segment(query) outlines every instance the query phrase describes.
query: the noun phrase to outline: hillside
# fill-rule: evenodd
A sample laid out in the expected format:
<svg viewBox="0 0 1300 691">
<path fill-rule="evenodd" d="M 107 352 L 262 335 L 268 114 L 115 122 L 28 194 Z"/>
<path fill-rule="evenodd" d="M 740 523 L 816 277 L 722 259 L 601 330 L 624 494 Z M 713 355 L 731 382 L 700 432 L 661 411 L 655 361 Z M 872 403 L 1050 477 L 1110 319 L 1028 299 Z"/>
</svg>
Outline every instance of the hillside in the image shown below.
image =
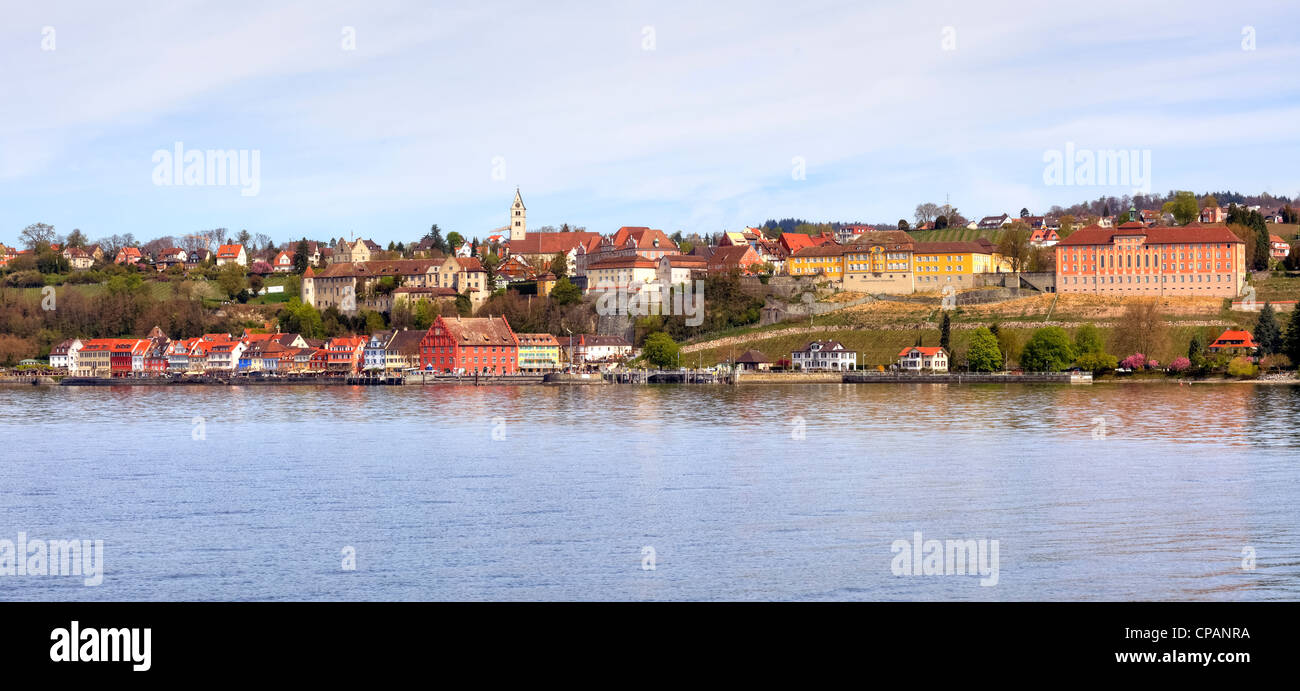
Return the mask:
<svg viewBox="0 0 1300 691">
<path fill-rule="evenodd" d="M 709 365 L 725 362 L 749 349 L 758 349 L 774 361 L 789 357 L 789 353 L 816 339 L 834 339 L 859 352 L 862 366 L 884 366 L 893 362 L 901 349 L 916 344 L 919 338 L 924 345 L 939 345 L 942 312 L 937 299 L 920 302 L 880 301 L 854 306 L 814 318 L 811 327 L 807 321 L 789 322 L 730 333 L 724 336 L 685 344 L 682 349 L 683 366 Z M 1115 327 L 1128 305 L 1143 298 L 1103 298 L 1095 296 L 1042 294 L 986 305 L 963 306 L 950 311 L 952 347 L 959 354 L 964 351 L 970 331 L 996 323 L 1013 347 L 1024 344 L 1035 329 L 1049 325 L 1060 326 L 1073 334 L 1082 324 L 1096 325 L 1108 343 L 1114 341 Z M 1217 298 L 1172 297 L 1159 299 L 1159 310 L 1168 325 L 1168 345 L 1149 355 L 1166 362 L 1186 352 L 1188 343 L 1197 331 L 1210 340 L 1227 328 L 1251 328 L 1256 318 L 1255 314 L 1229 311 L 1225 300 Z"/>
</svg>

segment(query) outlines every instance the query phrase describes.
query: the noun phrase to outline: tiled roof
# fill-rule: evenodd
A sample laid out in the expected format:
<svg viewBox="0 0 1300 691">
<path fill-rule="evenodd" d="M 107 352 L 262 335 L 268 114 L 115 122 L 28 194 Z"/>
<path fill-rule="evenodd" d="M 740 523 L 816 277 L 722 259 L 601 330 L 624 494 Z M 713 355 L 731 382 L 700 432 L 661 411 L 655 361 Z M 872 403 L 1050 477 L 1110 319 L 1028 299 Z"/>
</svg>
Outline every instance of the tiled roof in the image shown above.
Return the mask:
<svg viewBox="0 0 1300 691">
<path fill-rule="evenodd" d="M 438 259 L 384 260 L 331 264 L 319 272 L 311 272 L 310 277 L 319 278 L 363 277 L 395 275 L 414 275 L 428 273 L 431 267 L 440 266 L 448 260 L 439 257 Z M 310 275 L 304 272 L 304 277 Z"/>
<path fill-rule="evenodd" d="M 1208 348 L 1230 348 L 1234 347 L 1251 348 L 1257 347 L 1250 332 L 1241 330 L 1226 330 Z"/>
<path fill-rule="evenodd" d="M 583 243 L 592 239 L 599 240 L 601 234 L 587 231 L 575 231 L 573 232 L 528 232 L 522 239 L 508 241 L 509 250 L 513 254 L 549 254 L 566 253 Z"/>
<path fill-rule="evenodd" d="M 898 230 L 890 231 L 871 231 L 863 232 L 852 240 L 852 245 L 881 245 L 888 249 L 911 250 L 915 244 L 914 238 L 906 232 Z"/>
<path fill-rule="evenodd" d="M 587 266 L 587 271 L 603 269 L 632 268 L 646 268 L 653 269 L 658 267 L 657 261 L 638 255 L 632 256 L 616 257 L 600 260 L 592 263 Z"/>
<path fill-rule="evenodd" d="M 1206 226 L 1198 224 L 1179 227 L 1160 227 L 1148 228 L 1140 224 L 1126 223 L 1117 229 L 1091 226 L 1077 230 L 1065 239 L 1058 243 L 1058 246 L 1067 246 L 1110 245 L 1116 236 L 1144 235 L 1146 244 L 1204 243 L 1245 243 L 1225 226 Z"/>
<path fill-rule="evenodd" d="M 846 250 L 846 246 L 828 244 L 820 246 L 812 246 L 804 247 L 794 252 L 792 256 L 801 258 L 812 257 L 826 257 L 841 256 Z"/>
<path fill-rule="evenodd" d="M 419 345 L 426 333 L 424 330 L 404 330 L 396 333 L 393 338 L 388 344 L 386 348 L 386 352 L 395 352 L 409 355 L 418 353 Z"/>
<path fill-rule="evenodd" d="M 930 347 L 914 346 L 905 348 L 899 352 L 898 357 L 903 357 L 913 351 L 918 351 L 924 355 L 931 356 L 946 352 L 942 347 Z"/>
<path fill-rule="evenodd" d="M 440 325 L 447 329 L 448 334 L 461 344 L 468 346 L 513 346 L 517 344 L 516 338 L 504 317 L 472 318 L 454 318 L 440 317 L 430 329 L 436 328 Z"/>
<path fill-rule="evenodd" d="M 547 333 L 516 333 L 520 346 L 558 346 L 559 342 L 554 335 Z"/>
</svg>

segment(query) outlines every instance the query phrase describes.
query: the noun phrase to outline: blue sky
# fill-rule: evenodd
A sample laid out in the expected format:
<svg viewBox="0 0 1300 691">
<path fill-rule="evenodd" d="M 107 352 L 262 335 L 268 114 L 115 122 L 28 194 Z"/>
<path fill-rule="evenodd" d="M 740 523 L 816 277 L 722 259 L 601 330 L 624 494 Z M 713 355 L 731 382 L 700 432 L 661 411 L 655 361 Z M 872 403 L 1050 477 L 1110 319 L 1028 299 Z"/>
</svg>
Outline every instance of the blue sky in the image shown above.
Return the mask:
<svg viewBox="0 0 1300 691">
<path fill-rule="evenodd" d="M 950 200 L 969 218 L 1131 192 L 1128 186 L 1054 186 L 1043 183 L 1044 152 L 1063 148 L 1149 150 L 1152 190 L 1187 189 L 1300 194 L 1300 6 L 1290 2 L 1072 3 L 990 2 L 609 3 L 247 2 L 4 2 L 0 37 L 0 242 L 13 243 L 24 226 L 39 221 L 96 237 L 129 232 L 141 240 L 217 227 L 264 233 L 276 240 L 356 234 L 383 242 L 419 238 L 433 222 L 472 238 L 504 225 L 515 187 L 522 188 L 531 227 L 567 222 L 608 233 L 626 224 L 707 233 L 789 216 L 821 220 L 889 221 L 910 216 L 917 202 Z M 153 154 L 180 141 L 186 149 L 256 150 L 260 159 L 259 194 L 245 197 L 237 186 L 155 186 Z M 793 175 L 796 158 L 805 163 L 803 180 Z M 356 49 L 344 49 L 350 26 Z"/>
</svg>

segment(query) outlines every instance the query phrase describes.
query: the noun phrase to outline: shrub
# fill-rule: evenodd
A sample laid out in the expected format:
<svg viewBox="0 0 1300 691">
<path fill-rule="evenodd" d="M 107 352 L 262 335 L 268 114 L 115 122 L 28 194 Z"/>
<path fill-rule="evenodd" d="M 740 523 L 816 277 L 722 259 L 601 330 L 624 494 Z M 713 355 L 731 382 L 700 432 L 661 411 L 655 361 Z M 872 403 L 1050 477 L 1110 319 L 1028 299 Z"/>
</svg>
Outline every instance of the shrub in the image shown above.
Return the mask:
<svg viewBox="0 0 1300 691">
<path fill-rule="evenodd" d="M 1121 367 L 1132 370 L 1138 370 L 1144 368 L 1146 365 L 1146 357 L 1141 353 L 1136 353 L 1124 359 L 1120 364 Z"/>
<path fill-rule="evenodd" d="M 1260 359 L 1259 364 L 1260 369 L 1266 371 L 1270 371 L 1282 369 L 1292 365 L 1290 358 L 1285 355 L 1279 354 L 1271 354 Z"/>
<path fill-rule="evenodd" d="M 1173 360 L 1169 366 L 1170 371 L 1176 373 L 1183 373 L 1191 368 L 1191 363 L 1188 357 L 1178 357 Z"/>
<path fill-rule="evenodd" d="M 1242 378 L 1252 377 L 1258 372 L 1257 368 L 1250 358 L 1244 356 L 1240 356 L 1232 359 L 1228 364 L 1227 372 L 1230 376 Z"/>
<path fill-rule="evenodd" d="M 37 271 L 32 270 L 28 271 L 20 271 L 12 273 L 5 278 L 6 285 L 13 287 L 37 287 L 45 285 L 44 277 Z"/>
<path fill-rule="evenodd" d="M 1118 365 L 1115 356 L 1107 354 L 1103 352 L 1086 352 L 1078 357 L 1075 364 L 1082 370 L 1090 371 L 1096 374 L 1115 369 Z"/>
</svg>

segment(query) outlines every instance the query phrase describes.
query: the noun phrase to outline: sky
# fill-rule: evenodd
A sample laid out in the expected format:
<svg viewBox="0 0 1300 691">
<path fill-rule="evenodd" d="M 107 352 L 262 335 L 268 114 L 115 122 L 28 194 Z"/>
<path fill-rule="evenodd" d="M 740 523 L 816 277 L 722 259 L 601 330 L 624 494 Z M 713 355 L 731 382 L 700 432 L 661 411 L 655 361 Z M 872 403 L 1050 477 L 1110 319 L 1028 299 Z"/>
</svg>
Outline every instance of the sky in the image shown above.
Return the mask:
<svg viewBox="0 0 1300 691">
<path fill-rule="evenodd" d="M 313 1 L 0 2 L 0 242 L 13 245 L 23 227 L 39 221 L 95 238 L 131 232 L 139 241 L 219 227 L 266 234 L 278 243 L 296 238 L 365 237 L 384 243 L 419 239 L 431 225 L 479 238 L 504 225 L 517 186 L 527 206 L 529 228 L 566 223 L 609 234 L 624 224 L 705 233 L 739 229 L 772 218 L 880 222 L 911 218 L 917 203 L 949 201 L 968 217 L 1034 211 L 1147 187 L 1300 196 L 1300 2 L 874 2 L 489 2 Z M 1069 147 L 1071 168 L 1088 155 L 1136 151 L 1151 162 L 1119 180 L 1048 180 L 1044 169 Z M 258 163 L 242 184 L 226 184 L 199 164 L 188 179 L 160 156 L 181 151 L 235 151 Z"/>
</svg>

